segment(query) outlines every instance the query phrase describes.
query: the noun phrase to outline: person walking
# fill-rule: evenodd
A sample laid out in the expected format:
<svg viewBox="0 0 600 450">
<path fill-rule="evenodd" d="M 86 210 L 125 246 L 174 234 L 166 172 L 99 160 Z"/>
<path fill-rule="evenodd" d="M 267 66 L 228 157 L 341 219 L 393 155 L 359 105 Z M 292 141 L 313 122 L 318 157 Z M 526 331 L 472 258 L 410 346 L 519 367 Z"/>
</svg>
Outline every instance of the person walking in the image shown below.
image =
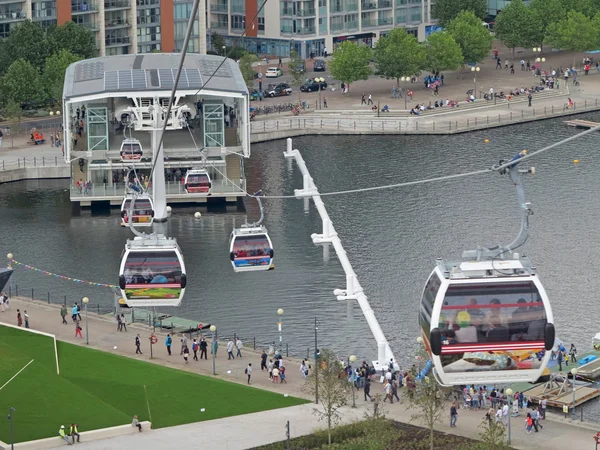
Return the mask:
<svg viewBox="0 0 600 450">
<path fill-rule="evenodd" d="M 24 318 L 25 328 L 27 329 L 31 328 L 29 326 L 29 318 L 28 314 L 26 310 L 24 310 Z"/>
<path fill-rule="evenodd" d="M 361 107 L 364 103 L 365 105 L 367 104 L 366 101 L 365 93 L 362 93 L 361 100 Z"/>
<path fill-rule="evenodd" d="M 370 378 L 366 377 L 365 379 L 363 391 L 364 393 L 364 400 L 367 401 L 367 396 L 371 402 L 373 400 L 370 394 L 371 385 Z"/>
<path fill-rule="evenodd" d="M 205 360 L 207 360 L 207 347 L 208 345 L 204 337 L 202 337 L 199 345 L 201 353 L 200 358 L 201 359 L 204 357 Z"/>
<path fill-rule="evenodd" d="M 68 324 L 67 320 L 66 322 L 67 309 L 65 304 L 63 304 L 61 308 L 60 312 L 62 319 L 62 324 Z"/>
<path fill-rule="evenodd" d="M 193 359 L 197 361 L 198 361 L 198 357 L 197 354 L 199 347 L 198 342 L 195 340 L 197 339 L 193 339 L 192 347 L 193 355 L 194 353 Z"/>
<path fill-rule="evenodd" d="M 183 355 L 184 350 L 187 346 L 187 339 L 186 335 L 183 335 L 183 338 L 179 341 L 181 342 L 181 346 L 180 355 Z"/>
<path fill-rule="evenodd" d="M 267 370 L 267 360 L 268 356 L 264 349 L 261 355 L 261 371 Z"/>
<path fill-rule="evenodd" d="M 253 364 L 249 363 L 245 370 L 245 374 L 247 375 L 247 383 L 250 384 L 251 384 L 251 377 L 252 369 L 252 365 Z"/>
<path fill-rule="evenodd" d="M 79 319 L 78 321 L 77 319 L 75 323 L 76 327 L 76 330 L 75 337 L 83 338 L 82 333 L 82 328 L 80 325 Z"/>
<path fill-rule="evenodd" d="M 576 359 L 577 351 L 577 350 L 573 343 L 571 346 L 569 352 L 572 362 L 577 362 L 577 357 Z"/>
<path fill-rule="evenodd" d="M 458 415 L 457 411 L 456 402 L 453 402 L 450 409 L 450 426 L 452 427 L 456 427 L 456 424 Z"/>
<path fill-rule="evenodd" d="M 74 423 L 72 423 L 70 427 L 69 434 L 71 436 L 73 445 L 75 442 L 75 437 L 77 437 L 77 441 L 79 444 L 80 440 L 80 435 L 78 432 L 78 424 Z"/>
<path fill-rule="evenodd" d="M 531 107 L 532 105 L 532 95 L 530 92 L 528 95 L 528 106 Z"/>
<path fill-rule="evenodd" d="M 62 424 L 59 430 L 59 434 L 60 438 L 66 442 L 68 446 L 69 445 L 73 445 L 72 444 L 68 438 L 68 437 L 65 431 L 65 426 L 63 425 Z"/>
<path fill-rule="evenodd" d="M 323 101 L 324 108 L 328 108 L 327 99 L 327 97 L 325 97 L 324 96 Z"/>
<path fill-rule="evenodd" d="M 117 323 L 117 331 L 121 332 L 122 331 L 122 327 L 121 316 L 117 313 L 115 318 Z"/>
<path fill-rule="evenodd" d="M 557 359 L 556 359 L 559 366 L 559 372 L 562 372 L 562 366 L 563 358 L 562 351 L 559 350 L 557 354 Z"/>
<path fill-rule="evenodd" d="M 538 426 L 538 422 L 539 412 L 534 408 L 533 408 L 530 414 L 532 419 L 532 425 L 535 430 L 535 432 L 538 432 L 539 431 Z"/>
<path fill-rule="evenodd" d="M 270 359 L 268 365 L 268 367 L 269 379 L 273 380 L 272 379 L 273 377 L 274 363 L 272 359 Z"/>
<path fill-rule="evenodd" d="M 506 401 L 502 407 L 502 421 L 505 427 L 509 426 L 508 425 L 508 421 L 509 417 L 508 418 L 509 413 L 509 409 L 508 404 Z"/>
<path fill-rule="evenodd" d="M 373 102 L 371 93 L 369 93 L 368 96 L 368 100 L 367 105 L 371 105 L 375 104 Z"/>
<path fill-rule="evenodd" d="M 172 337 L 171 337 L 169 333 L 166 338 L 165 343 L 168 353 L 169 356 L 171 356 Z"/>
<path fill-rule="evenodd" d="M 393 405 L 392 389 L 391 382 L 391 381 L 386 380 L 384 384 L 384 390 L 385 396 L 383 402 L 385 403 L 388 398 Z"/>
<path fill-rule="evenodd" d="M 136 354 L 142 354 L 140 346 L 141 346 L 141 342 L 139 334 L 137 334 L 135 338 Z"/>
<path fill-rule="evenodd" d="M 510 65 L 510 71 L 511 75 L 514 75 L 515 74 L 514 65 L 512 62 Z"/>
<path fill-rule="evenodd" d="M 22 316 L 19 309 L 17 309 L 17 323 L 19 327 L 21 327 L 23 323 Z"/>
<path fill-rule="evenodd" d="M 498 69 L 502 69 L 501 61 L 500 58 L 497 58 L 496 61 L 496 70 Z"/>
<path fill-rule="evenodd" d="M 188 364 L 189 352 L 189 350 L 187 346 L 185 346 L 183 350 L 183 359 L 184 357 L 185 364 Z"/>
<path fill-rule="evenodd" d="M 120 317 L 121 321 L 121 326 L 124 331 L 127 332 L 127 322 L 125 317 L 123 313 L 122 313 Z"/>
<path fill-rule="evenodd" d="M 232 341 L 230 338 L 230 340 L 227 344 L 228 360 L 235 359 L 235 357 L 233 353 L 234 345 L 233 339 Z"/>
<path fill-rule="evenodd" d="M 540 403 L 541 411 L 541 419 L 544 420 L 545 420 L 546 414 L 547 402 L 547 398 L 545 397 L 543 397 Z"/>
<path fill-rule="evenodd" d="M 392 389 L 392 398 L 395 397 L 398 403 L 399 401 L 400 403 L 400 399 L 398 395 L 398 385 L 395 379 L 391 381 Z"/>
<path fill-rule="evenodd" d="M 240 358 L 242 358 L 242 354 L 241 351 L 243 347 L 243 344 L 241 340 L 242 339 L 236 338 L 236 343 L 237 352 L 236 356 Z"/>
<path fill-rule="evenodd" d="M 72 308 L 72 312 L 71 310 L 72 316 L 72 321 L 76 323 L 78 311 L 77 310 L 77 303 L 75 303 Z"/>
</svg>

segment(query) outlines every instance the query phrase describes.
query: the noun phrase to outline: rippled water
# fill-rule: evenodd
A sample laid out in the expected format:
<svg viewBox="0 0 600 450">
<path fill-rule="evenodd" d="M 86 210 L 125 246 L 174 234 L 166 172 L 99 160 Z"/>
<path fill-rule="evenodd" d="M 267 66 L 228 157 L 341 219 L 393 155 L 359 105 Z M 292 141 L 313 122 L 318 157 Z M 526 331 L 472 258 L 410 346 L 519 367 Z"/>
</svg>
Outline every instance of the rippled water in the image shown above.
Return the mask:
<svg viewBox="0 0 600 450">
<path fill-rule="evenodd" d="M 216 323 L 222 333 L 233 333 L 263 342 L 277 340 L 277 308 L 284 308 L 284 339 L 295 352 L 314 346 L 314 317 L 319 316 L 319 346 L 332 346 L 342 355 L 356 354 L 365 359 L 376 356 L 375 343 L 358 307 L 337 301 L 331 291 L 344 286 L 345 277 L 332 248 L 330 260 L 324 260 L 322 248 L 311 244 L 310 235 L 322 227 L 313 204 L 305 214 L 303 201 L 292 199 L 266 200 L 266 223 L 276 248 L 275 271 L 234 275 L 228 257 L 228 240 L 231 227 L 243 223 L 247 214 L 234 207 L 208 212 L 200 207 L 176 208 L 170 220 L 155 228 L 177 238 L 186 258 L 188 289 L 181 307 L 164 311 L 199 321 Z M 408 364 L 417 334 L 417 313 L 422 287 L 434 265 L 435 257 L 458 258 L 463 250 L 512 241 L 519 228 L 517 200 L 509 179 L 493 173 L 466 178 L 404 188 L 322 198 L 396 356 Z M 527 197 L 536 213 L 531 219 L 531 235 L 522 252 L 531 257 L 551 299 L 559 336 L 566 342 L 575 342 L 582 350 L 588 347 L 591 337 L 600 330 L 596 289 L 600 258 L 598 251 L 600 210 L 599 181 L 600 158 L 597 154 L 597 134 L 592 134 L 544 153 L 529 163 L 537 168 L 537 175 L 526 179 Z M 294 147 L 300 149 L 321 192 L 389 184 L 484 168 L 525 148 L 531 151 L 577 133 L 558 119 L 455 136 L 377 136 L 305 137 L 294 140 Z M 116 284 L 121 252 L 129 231 L 118 226 L 118 212 L 113 210 L 111 215 L 72 214 L 65 180 L 22 182 L 0 186 L 0 255 L 13 252 L 17 260 L 54 272 L 83 279 Z M 302 185 L 299 171 L 284 160 L 285 141 L 253 145 L 253 157 L 245 164 L 250 188 L 270 194 L 290 194 Z M 13 280 L 20 285 L 74 300 L 86 295 L 94 302 L 112 303 L 111 293 L 99 288 L 85 287 L 17 268 Z M 247 213 L 251 221 L 258 215 L 257 206 L 249 200 Z M 192 218 L 196 209 L 204 212 L 201 221 Z M 588 114 L 585 118 L 600 120 L 600 115 Z"/>
</svg>

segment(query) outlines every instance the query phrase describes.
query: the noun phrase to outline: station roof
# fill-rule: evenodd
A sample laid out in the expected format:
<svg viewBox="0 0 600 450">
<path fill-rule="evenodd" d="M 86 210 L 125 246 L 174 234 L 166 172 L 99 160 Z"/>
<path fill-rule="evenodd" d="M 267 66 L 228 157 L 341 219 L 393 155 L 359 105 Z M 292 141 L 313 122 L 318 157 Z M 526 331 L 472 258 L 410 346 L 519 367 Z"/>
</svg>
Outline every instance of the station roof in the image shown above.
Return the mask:
<svg viewBox="0 0 600 450">
<path fill-rule="evenodd" d="M 128 92 L 149 91 L 147 92 L 166 91 L 170 92 L 173 87 L 180 57 L 180 53 L 150 53 L 146 54 L 107 56 L 84 60 L 71 64 L 66 70 L 63 96 L 65 100 L 100 94 L 120 94 L 124 95 Z M 238 65 L 234 60 L 228 59 L 219 67 L 223 60 L 222 56 L 187 53 L 178 86 L 179 90 L 197 90 L 203 87 L 209 90 L 233 93 L 247 93 L 248 91 Z M 213 73 L 216 74 L 208 81 Z"/>
</svg>

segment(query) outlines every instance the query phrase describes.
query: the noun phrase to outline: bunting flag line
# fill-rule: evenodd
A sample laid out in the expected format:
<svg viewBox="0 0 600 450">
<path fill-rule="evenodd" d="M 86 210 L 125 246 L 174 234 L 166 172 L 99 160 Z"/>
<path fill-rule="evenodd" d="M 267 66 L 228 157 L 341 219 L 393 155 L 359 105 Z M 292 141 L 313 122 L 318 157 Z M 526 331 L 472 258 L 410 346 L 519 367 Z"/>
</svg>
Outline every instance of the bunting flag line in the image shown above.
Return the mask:
<svg viewBox="0 0 600 450">
<path fill-rule="evenodd" d="M 40 269 L 17 261 L 13 259 L 8 259 L 11 263 L 22 267 L 27 270 L 30 270 L 41 273 L 48 276 L 52 276 L 60 279 L 69 281 L 80 284 L 99 287 L 104 287 L 113 289 L 118 288 L 118 286 L 109 284 L 92 282 L 91 281 L 83 280 L 62 275 L 57 274 Z"/>
</svg>

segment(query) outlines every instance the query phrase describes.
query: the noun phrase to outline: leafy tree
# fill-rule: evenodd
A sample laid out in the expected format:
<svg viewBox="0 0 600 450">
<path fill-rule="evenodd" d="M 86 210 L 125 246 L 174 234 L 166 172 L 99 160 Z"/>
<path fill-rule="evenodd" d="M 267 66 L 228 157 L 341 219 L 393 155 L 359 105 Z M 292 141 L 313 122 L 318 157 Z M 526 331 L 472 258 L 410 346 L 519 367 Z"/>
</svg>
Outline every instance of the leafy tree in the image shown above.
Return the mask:
<svg viewBox="0 0 600 450">
<path fill-rule="evenodd" d="M 487 15 L 487 6 L 485 0 L 436 0 L 432 7 L 432 17 L 438 19 L 440 25 L 445 27 L 463 11 L 470 11 L 474 13 L 474 15 L 483 21 Z"/>
<path fill-rule="evenodd" d="M 486 57 L 491 49 L 493 39 L 488 30 L 482 26 L 481 21 L 472 11 L 462 11 L 448 26 L 448 32 L 454 39 L 461 48 L 463 56 L 463 63 L 476 62 L 480 61 Z"/>
<path fill-rule="evenodd" d="M 246 53 L 240 58 L 239 63 L 239 67 L 247 87 L 250 88 L 253 86 L 256 72 L 252 69 L 252 64 L 257 61 L 257 58 L 254 54 Z"/>
<path fill-rule="evenodd" d="M 426 57 L 425 60 L 424 68 L 434 73 L 449 70 L 456 70 L 462 65 L 464 58 L 460 47 L 449 33 L 445 32 L 438 32 L 428 36 L 424 44 Z"/>
<path fill-rule="evenodd" d="M 522 0 L 512 0 L 497 16 L 495 22 L 494 30 L 496 38 L 500 39 L 506 46 L 512 49 L 514 59 L 514 53 L 515 47 L 523 47 L 527 48 L 540 43 L 541 33 L 541 25 L 536 19 L 535 12 L 524 4 Z"/>
<path fill-rule="evenodd" d="M 290 54 L 290 60 L 288 66 L 290 68 L 290 72 L 292 76 L 292 85 L 299 87 L 303 82 L 305 75 L 302 69 L 305 62 L 300 56 L 296 50 L 292 50 Z M 299 100 L 300 98 L 300 90 L 298 89 Z"/>
<path fill-rule="evenodd" d="M 560 0 L 532 0 L 528 7 L 532 12 L 534 17 L 533 20 L 538 24 L 540 37 L 534 44 L 534 46 L 538 46 L 544 41 L 547 34 L 548 27 L 553 23 L 558 22 L 566 18 L 566 12 Z"/>
<path fill-rule="evenodd" d="M 405 29 L 400 27 L 394 29 L 386 36 L 379 39 L 374 52 L 376 65 L 376 73 L 382 77 L 395 79 L 398 86 L 401 76 L 411 76 L 419 73 L 425 62 L 425 49 L 419 44 L 417 39 L 412 35 L 407 33 Z"/>
<path fill-rule="evenodd" d="M 339 44 L 333 53 L 329 66 L 332 77 L 342 82 L 349 83 L 360 80 L 367 80 L 372 71 L 369 65 L 371 59 L 372 53 L 370 48 L 366 46 L 360 46 L 350 41 L 344 41 L 340 46 Z"/>
<path fill-rule="evenodd" d="M 10 66 L 0 81 L 0 90 L 4 102 L 13 101 L 19 103 L 23 101 L 31 101 L 35 102 L 43 99 L 43 91 L 38 70 L 30 63 L 24 59 L 18 59 Z"/>
<path fill-rule="evenodd" d="M 600 10 L 600 6 L 596 0 L 561 0 L 562 7 L 566 12 L 570 11 L 579 12 L 585 15 L 586 17 L 591 18 Z"/>
<path fill-rule="evenodd" d="M 52 53 L 65 49 L 74 55 L 79 55 L 83 60 L 97 56 L 96 41 L 94 32 L 83 26 L 70 21 L 60 26 L 50 28 L 48 31 L 47 40 Z"/>
<path fill-rule="evenodd" d="M 218 54 L 222 54 L 222 49 L 224 45 L 225 47 L 225 41 L 224 37 L 216 32 L 212 32 L 211 35 L 211 43 L 213 51 L 217 53 Z"/>
<path fill-rule="evenodd" d="M 56 99 L 59 104 L 62 102 L 65 72 L 69 65 L 80 60 L 81 57 L 73 54 L 68 51 L 63 49 L 47 58 L 42 78 L 47 92 L 50 98 Z"/>
<path fill-rule="evenodd" d="M 339 413 L 339 409 L 347 404 L 348 398 L 348 394 L 347 381 L 345 376 L 340 376 L 343 369 L 340 365 L 335 353 L 328 349 L 322 349 L 318 360 L 316 361 L 314 369 L 308 378 L 308 382 L 302 387 L 306 392 L 312 396 L 318 388 L 320 402 L 319 407 L 314 407 L 314 413 L 322 420 L 327 420 L 328 443 L 331 445 L 331 432 L 333 425 L 339 421 L 341 417 Z"/>
<path fill-rule="evenodd" d="M 21 127 L 21 123 L 22 115 L 23 111 L 19 103 L 13 100 L 9 100 L 4 107 L 4 115 L 6 119 L 13 120 L 17 121 L 16 126 L 11 127 L 10 135 L 11 137 L 11 149 L 14 145 L 14 134 L 18 133 Z"/>
<path fill-rule="evenodd" d="M 495 421 L 493 417 L 491 421 L 484 419 L 479 426 L 482 430 L 479 434 L 479 438 L 481 442 L 473 445 L 471 450 L 511 450 L 504 442 L 506 433 L 506 429 L 502 422 Z"/>
<path fill-rule="evenodd" d="M 579 12 L 569 11 L 566 19 L 552 24 L 548 28 L 548 34 L 546 38 L 546 42 L 554 47 L 573 52 L 573 64 L 575 64 L 575 52 L 581 51 L 592 50 L 597 46 L 598 38 L 598 31 L 596 26 L 600 21 L 598 16 L 592 20 L 587 17 L 582 13 Z"/>
<path fill-rule="evenodd" d="M 49 48 L 45 33 L 39 23 L 27 20 L 20 23 L 20 25 L 11 29 L 10 33 L 1 47 L 0 62 L 0 73 L 6 71 L 13 63 L 19 59 L 23 59 L 33 65 L 36 69 L 41 70 L 44 66 L 45 60 L 49 53 Z"/>
</svg>

